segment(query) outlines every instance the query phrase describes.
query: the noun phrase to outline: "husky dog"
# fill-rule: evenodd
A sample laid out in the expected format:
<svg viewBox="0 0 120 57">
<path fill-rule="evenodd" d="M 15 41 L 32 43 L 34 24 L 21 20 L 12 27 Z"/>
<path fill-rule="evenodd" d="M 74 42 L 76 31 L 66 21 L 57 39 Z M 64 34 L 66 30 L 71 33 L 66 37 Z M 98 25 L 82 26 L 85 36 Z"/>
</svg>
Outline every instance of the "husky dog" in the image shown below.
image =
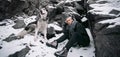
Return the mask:
<svg viewBox="0 0 120 57">
<path fill-rule="evenodd" d="M 24 30 L 19 33 L 18 36 L 18 37 L 22 38 L 20 37 L 25 37 L 23 36 L 31 32 L 35 31 L 35 36 L 34 41 L 36 41 L 37 40 L 38 32 L 40 32 L 45 36 L 43 37 L 46 42 L 47 40 L 47 36 L 46 38 L 47 30 L 47 25 L 48 21 L 47 16 L 48 13 L 46 9 L 44 8 L 43 8 L 37 12 L 39 12 L 39 13 L 36 18 L 38 20 L 36 21 L 31 23 L 26 26 Z"/>
<path fill-rule="evenodd" d="M 48 13 L 45 8 L 42 8 L 40 11 L 40 18 L 38 17 L 37 25 L 35 29 L 35 39 L 34 39 L 36 42 L 38 32 L 39 32 L 43 33 L 44 37 L 42 37 L 46 40 L 47 40 L 47 36 L 46 38 L 47 32 L 47 22 L 48 24 L 47 15 Z"/>
</svg>

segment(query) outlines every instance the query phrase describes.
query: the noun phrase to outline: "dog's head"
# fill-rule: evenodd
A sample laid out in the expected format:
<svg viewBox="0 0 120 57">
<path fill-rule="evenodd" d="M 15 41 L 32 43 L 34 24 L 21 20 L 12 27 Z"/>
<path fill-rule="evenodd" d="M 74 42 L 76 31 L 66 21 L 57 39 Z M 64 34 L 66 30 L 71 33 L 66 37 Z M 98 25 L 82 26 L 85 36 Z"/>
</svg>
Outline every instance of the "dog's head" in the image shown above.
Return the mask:
<svg viewBox="0 0 120 57">
<path fill-rule="evenodd" d="M 46 20 L 47 20 L 47 17 L 48 13 L 46 9 L 44 8 L 43 7 L 40 11 L 40 15 L 41 19 Z"/>
</svg>

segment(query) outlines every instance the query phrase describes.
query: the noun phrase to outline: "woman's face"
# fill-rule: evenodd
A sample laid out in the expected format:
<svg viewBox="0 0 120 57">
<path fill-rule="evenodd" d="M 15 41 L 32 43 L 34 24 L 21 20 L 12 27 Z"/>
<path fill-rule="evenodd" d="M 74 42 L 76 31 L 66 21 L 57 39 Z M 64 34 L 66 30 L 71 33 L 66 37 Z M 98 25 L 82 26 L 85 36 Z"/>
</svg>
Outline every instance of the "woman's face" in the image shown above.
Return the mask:
<svg viewBox="0 0 120 57">
<path fill-rule="evenodd" d="M 71 17 L 67 17 L 69 18 L 66 18 L 65 22 L 69 25 L 71 25 L 73 20 Z"/>
</svg>

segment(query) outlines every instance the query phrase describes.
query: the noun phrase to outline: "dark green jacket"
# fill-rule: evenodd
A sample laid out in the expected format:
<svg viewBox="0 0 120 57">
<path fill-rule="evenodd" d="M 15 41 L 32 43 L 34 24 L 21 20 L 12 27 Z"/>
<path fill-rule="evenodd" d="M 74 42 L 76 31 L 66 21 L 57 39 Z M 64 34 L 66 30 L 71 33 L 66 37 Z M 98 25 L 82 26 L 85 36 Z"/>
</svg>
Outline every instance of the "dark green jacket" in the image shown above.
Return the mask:
<svg viewBox="0 0 120 57">
<path fill-rule="evenodd" d="M 65 25 L 63 29 L 65 37 L 69 38 L 68 39 L 72 37 L 72 36 L 76 36 L 76 32 L 78 36 L 79 35 L 77 39 L 78 39 L 81 44 L 86 46 L 87 45 L 90 43 L 90 40 L 88 35 L 86 31 L 84 26 L 80 23 L 76 21 L 75 21 L 70 25 Z"/>
</svg>

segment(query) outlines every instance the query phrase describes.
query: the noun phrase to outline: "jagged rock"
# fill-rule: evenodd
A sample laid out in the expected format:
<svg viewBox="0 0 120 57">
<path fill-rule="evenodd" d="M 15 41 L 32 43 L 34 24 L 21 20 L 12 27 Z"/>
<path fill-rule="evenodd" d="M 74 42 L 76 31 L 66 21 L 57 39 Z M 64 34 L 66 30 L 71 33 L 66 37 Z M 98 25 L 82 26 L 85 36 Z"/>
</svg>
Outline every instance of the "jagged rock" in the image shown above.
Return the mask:
<svg viewBox="0 0 120 57">
<path fill-rule="evenodd" d="M 96 3 L 103 4 L 108 3 L 108 1 L 100 1 Z"/>
<path fill-rule="evenodd" d="M 18 29 L 23 28 L 27 25 L 24 23 L 24 20 L 18 20 L 14 22 L 16 23 L 13 27 L 14 29 Z"/>
<path fill-rule="evenodd" d="M 6 24 L 7 23 L 4 23 L 0 24 L 0 26 L 5 26 Z"/>
<path fill-rule="evenodd" d="M 96 33 L 96 31 L 99 31 L 103 29 L 104 28 L 108 28 L 106 27 L 110 24 L 106 23 L 107 24 L 96 23 L 94 29 L 94 33 Z"/>
<path fill-rule="evenodd" d="M 22 49 L 22 50 L 17 52 L 14 54 L 9 55 L 9 57 L 26 57 L 26 55 L 30 50 L 30 49 L 27 45 L 26 48 Z"/>
<path fill-rule="evenodd" d="M 3 19 L 7 18 L 6 13 L 7 9 L 10 4 L 10 2 L 6 0 L 0 0 L 0 21 L 5 20 Z"/>
<path fill-rule="evenodd" d="M 120 55 L 118 54 L 120 49 L 119 47 L 120 43 L 119 45 L 120 41 L 119 43 L 120 39 L 118 38 L 120 38 L 119 33 L 120 35 L 119 30 L 118 29 L 116 27 L 109 29 L 105 29 L 105 28 L 100 31 L 97 33 L 96 34 L 95 42 L 96 48 L 96 56 L 99 57 L 119 57 Z M 117 30 L 115 30 L 113 29 L 117 29 Z M 118 30 L 118 31 L 117 33 L 116 31 Z"/>
<path fill-rule="evenodd" d="M 94 38 L 96 51 L 95 54 L 96 52 L 96 57 L 119 57 L 120 55 L 117 53 L 119 53 L 118 49 L 119 51 L 120 49 L 119 45 L 120 46 L 119 42 L 120 44 L 120 38 L 119 40 L 120 36 L 118 35 L 120 35 L 119 31 L 120 32 L 119 28 L 120 30 L 120 25 L 114 26 L 116 27 L 108 28 L 109 25 L 114 25 L 114 23 L 104 23 L 106 24 L 98 23 L 98 22 L 109 19 L 109 17 L 111 21 L 113 19 L 117 17 L 109 15 L 100 15 L 90 14 L 92 15 L 88 15 L 91 17 L 87 20 L 89 20 L 91 26 L 91 30 L 94 37 L 93 40 Z"/>
<path fill-rule="evenodd" d="M 64 31 L 60 31 L 56 30 L 56 32 L 55 30 L 56 34 L 59 34 L 63 32 Z"/>
<path fill-rule="evenodd" d="M 55 31 L 53 27 L 51 27 L 47 29 L 47 39 L 49 39 L 53 37 L 55 37 Z"/>
<path fill-rule="evenodd" d="M 2 49 L 1 45 L 0 48 L 1 49 Z"/>
<path fill-rule="evenodd" d="M 49 4 L 49 0 L 9 0 L 11 1 L 5 0 L 0 0 L 0 21 L 5 20 L 3 19 L 8 19 L 18 14 L 23 12 L 27 14 L 28 15 L 36 15 L 34 14 L 38 13 L 36 9 L 43 8 L 41 7 L 45 7 Z"/>
<path fill-rule="evenodd" d="M 71 7 L 67 7 L 69 6 L 65 7 L 64 6 L 64 11 L 67 12 L 77 12 L 77 10 L 75 8 Z"/>
<path fill-rule="evenodd" d="M 120 12 L 119 10 L 112 9 L 109 13 L 109 14 L 113 14 L 118 15 Z"/>
<path fill-rule="evenodd" d="M 54 23 L 54 21 L 58 22 L 58 23 L 60 26 L 61 28 L 66 17 L 64 14 L 59 14 L 61 15 L 56 15 L 56 16 L 53 21 Z"/>
<path fill-rule="evenodd" d="M 16 34 L 12 34 L 5 39 L 2 40 L 5 41 L 9 42 L 15 40 L 19 39 L 17 38 L 18 37 L 14 35 Z"/>
<path fill-rule="evenodd" d="M 79 56 L 82 57 L 84 56 Z"/>
<path fill-rule="evenodd" d="M 56 4 L 60 1 L 56 0 L 50 0 L 50 2 L 54 3 L 52 4 Z"/>
<path fill-rule="evenodd" d="M 86 14 L 87 10 L 87 6 L 84 7 L 84 5 L 85 3 L 80 2 L 82 1 L 76 1 L 78 2 L 74 2 L 74 7 L 80 15 Z"/>
<path fill-rule="evenodd" d="M 88 0 L 88 4 L 92 4 L 96 3 L 97 0 Z"/>
<path fill-rule="evenodd" d="M 57 8 L 52 7 L 54 8 L 47 7 L 49 20 L 51 20 L 48 22 L 52 22 L 51 21 L 57 14 L 57 10 L 58 12 Z"/>
<path fill-rule="evenodd" d="M 25 13 L 31 16 L 32 15 L 36 15 L 34 14 L 39 12 L 35 9 L 41 9 L 39 8 L 45 7 L 49 4 L 49 0 L 25 0 L 28 4 L 29 2 L 29 7 L 25 9 L 24 10 Z"/>
</svg>

